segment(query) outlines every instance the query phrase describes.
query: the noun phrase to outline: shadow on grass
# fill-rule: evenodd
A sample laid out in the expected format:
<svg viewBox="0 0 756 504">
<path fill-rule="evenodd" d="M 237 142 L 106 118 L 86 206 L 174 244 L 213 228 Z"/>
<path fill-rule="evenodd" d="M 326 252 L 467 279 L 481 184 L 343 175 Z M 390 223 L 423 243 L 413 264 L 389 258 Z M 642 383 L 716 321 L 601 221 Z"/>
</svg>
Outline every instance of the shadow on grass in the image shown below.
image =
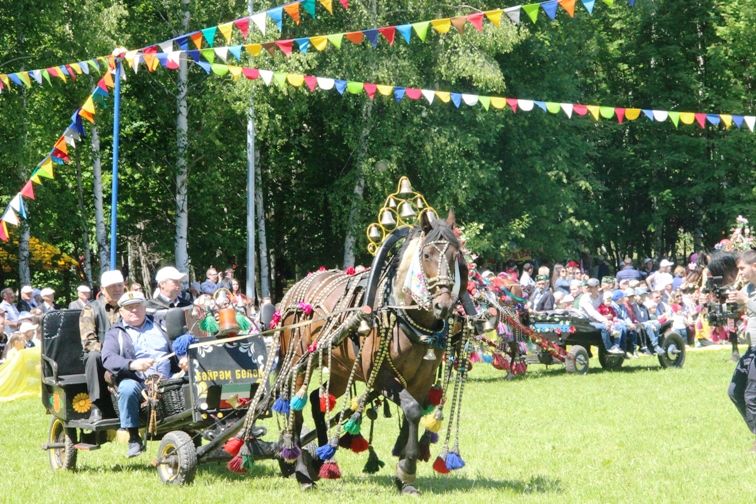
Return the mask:
<svg viewBox="0 0 756 504">
<path fill-rule="evenodd" d="M 460 478 L 418 477 L 415 484 L 420 491 L 431 491 L 435 494 L 451 492 L 468 491 L 479 489 L 487 489 L 509 491 L 521 494 L 563 493 L 564 491 L 560 480 L 536 474 L 527 480 L 501 480 L 486 478 Z M 395 489 L 394 477 L 376 476 L 369 477 L 370 482 L 383 486 L 389 486 Z"/>
<path fill-rule="evenodd" d="M 538 368 L 531 368 L 523 377 L 508 378 L 506 374 L 491 376 L 475 376 L 475 374 L 470 375 L 467 380 L 470 382 L 484 383 L 513 382 L 520 380 L 525 380 L 541 378 L 550 378 L 559 377 L 571 374 L 566 372 L 563 366 L 553 366 Z M 588 372 L 589 375 L 597 375 L 607 373 L 625 373 L 648 372 L 656 372 L 665 370 L 659 365 L 648 364 L 650 365 L 620 367 L 619 369 L 608 370 L 598 366 L 591 366 Z M 572 376 L 580 377 L 582 375 L 575 375 Z"/>
</svg>

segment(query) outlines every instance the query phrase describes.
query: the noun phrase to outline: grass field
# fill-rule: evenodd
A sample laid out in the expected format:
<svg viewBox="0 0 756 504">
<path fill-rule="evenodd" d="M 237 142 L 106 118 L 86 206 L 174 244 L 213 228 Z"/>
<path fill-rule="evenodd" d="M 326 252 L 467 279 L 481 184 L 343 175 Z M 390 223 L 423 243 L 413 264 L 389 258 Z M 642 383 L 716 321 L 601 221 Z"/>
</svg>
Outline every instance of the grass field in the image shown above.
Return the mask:
<svg viewBox="0 0 756 504">
<path fill-rule="evenodd" d="M 619 372 L 603 372 L 592 358 L 589 376 L 568 376 L 558 367 L 533 366 L 524 378 L 506 382 L 501 373 L 485 365 L 476 365 L 465 394 L 461 451 L 467 467 L 447 476 L 436 475 L 429 464 L 421 464 L 417 474 L 423 502 L 636 502 L 743 503 L 756 501 L 756 455 L 747 452 L 754 440 L 725 393 L 733 367 L 727 351 L 718 351 L 690 352 L 684 370 L 662 370 L 655 359 L 644 358 L 631 362 Z M 338 457 L 343 476 L 341 480 L 321 482 L 313 493 L 301 494 L 294 480 L 279 478 L 275 462 L 259 462 L 247 476 L 233 475 L 220 464 L 201 465 L 193 485 L 180 488 L 163 486 L 149 464 L 157 445 L 151 442 L 148 455 L 126 461 L 124 446 L 112 443 L 93 453 L 80 453 L 77 473 L 51 473 L 46 453 L 41 450 L 50 420 L 38 400 L 29 399 L 0 405 L 0 502 L 129 502 L 133 503 L 212 502 L 290 503 L 299 500 L 310 502 L 389 502 L 409 499 L 396 495 L 392 481 L 394 460 L 390 456 L 390 448 L 397 432 L 396 417 L 376 422 L 376 451 L 387 464 L 379 474 L 370 476 L 361 473 L 366 456 L 341 451 Z M 432 457 L 437 455 L 438 445 L 433 445 Z"/>
</svg>

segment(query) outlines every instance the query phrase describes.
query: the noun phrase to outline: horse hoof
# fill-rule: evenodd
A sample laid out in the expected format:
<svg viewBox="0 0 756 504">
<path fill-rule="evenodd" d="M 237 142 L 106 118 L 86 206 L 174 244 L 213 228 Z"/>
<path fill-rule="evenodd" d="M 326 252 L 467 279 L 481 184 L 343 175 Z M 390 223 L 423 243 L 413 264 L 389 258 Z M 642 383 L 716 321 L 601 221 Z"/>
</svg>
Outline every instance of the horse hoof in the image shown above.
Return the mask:
<svg viewBox="0 0 756 504">
<path fill-rule="evenodd" d="M 315 490 L 316 485 L 312 482 L 308 483 L 301 483 L 300 486 L 300 490 L 304 492 L 307 492 Z"/>
<path fill-rule="evenodd" d="M 415 487 L 411 484 L 402 482 L 399 478 L 395 478 L 394 481 L 398 491 L 403 495 L 412 495 L 419 496 L 421 492 Z"/>
</svg>

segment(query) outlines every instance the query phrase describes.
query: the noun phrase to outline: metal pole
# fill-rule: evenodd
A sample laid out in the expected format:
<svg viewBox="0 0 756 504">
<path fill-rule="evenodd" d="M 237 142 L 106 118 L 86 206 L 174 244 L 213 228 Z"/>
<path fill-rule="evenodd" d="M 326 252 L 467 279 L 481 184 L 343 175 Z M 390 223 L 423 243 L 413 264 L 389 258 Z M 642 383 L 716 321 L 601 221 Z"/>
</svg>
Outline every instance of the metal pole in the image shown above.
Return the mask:
<svg viewBox="0 0 756 504">
<path fill-rule="evenodd" d="M 255 270 L 255 245 L 256 241 L 255 226 L 255 132 L 254 100 L 253 95 L 251 92 L 247 120 L 247 257 L 246 296 L 253 303 L 256 297 L 255 292 L 255 283 L 256 279 Z M 254 14 L 254 4 L 253 0 L 248 0 L 248 13 L 250 16 Z"/>
<path fill-rule="evenodd" d="M 115 65 L 114 109 L 113 138 L 112 173 L 112 189 L 111 212 L 111 234 L 110 257 L 110 270 L 116 269 L 117 222 L 118 182 L 119 139 L 120 121 L 120 113 L 121 59 L 116 57 Z"/>
</svg>

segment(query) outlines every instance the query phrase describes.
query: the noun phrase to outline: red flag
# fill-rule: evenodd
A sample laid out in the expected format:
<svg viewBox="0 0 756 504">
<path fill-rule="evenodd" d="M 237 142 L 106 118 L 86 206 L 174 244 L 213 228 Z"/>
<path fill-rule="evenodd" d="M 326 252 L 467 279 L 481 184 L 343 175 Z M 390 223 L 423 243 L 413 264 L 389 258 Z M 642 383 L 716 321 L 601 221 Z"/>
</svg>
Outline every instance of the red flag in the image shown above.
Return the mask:
<svg viewBox="0 0 756 504">
<path fill-rule="evenodd" d="M 393 45 L 395 39 L 396 27 L 394 26 L 383 28 L 379 28 L 378 30 L 381 34 L 387 41 L 389 45 Z"/>
<path fill-rule="evenodd" d="M 349 1 L 347 0 L 340 0 L 340 4 L 342 5 L 344 9 L 349 9 Z"/>
<path fill-rule="evenodd" d="M 616 107 L 615 109 L 615 113 L 619 124 L 622 124 L 624 120 L 625 109 L 620 107 Z"/>
<path fill-rule="evenodd" d="M 515 113 L 517 112 L 518 102 L 516 98 L 506 98 L 506 102 Z"/>
<path fill-rule="evenodd" d="M 409 99 L 416 100 L 420 99 L 422 95 L 422 91 L 418 88 L 406 88 L 405 90 L 405 94 Z"/>
<path fill-rule="evenodd" d="M 255 80 L 259 78 L 259 70 L 255 68 L 246 68 L 246 67 L 242 69 L 242 72 L 245 77 L 246 78 L 250 80 Z"/>
<path fill-rule="evenodd" d="M 695 119 L 699 125 L 702 129 L 705 128 L 706 119 L 706 115 L 702 113 L 696 113 L 695 115 Z"/>
<path fill-rule="evenodd" d="M 314 92 L 317 87 L 317 79 L 315 76 L 309 75 L 304 76 L 304 81 L 308 89 L 312 92 Z"/>
<path fill-rule="evenodd" d="M 8 235 L 6 225 L 4 221 L 0 220 L 0 238 L 3 242 L 7 242 L 9 238 Z"/>
<path fill-rule="evenodd" d="M 467 20 L 475 27 L 478 32 L 482 31 L 483 27 L 483 20 L 484 12 L 472 14 L 467 16 Z"/>
<path fill-rule="evenodd" d="M 287 56 L 291 55 L 293 46 L 293 41 L 294 40 L 290 39 L 288 40 L 276 41 L 275 43 L 278 48 Z"/>
<path fill-rule="evenodd" d="M 377 88 L 376 84 L 372 83 L 363 83 L 363 88 L 366 93 L 371 100 L 374 98 Z"/>
<path fill-rule="evenodd" d="M 249 31 L 249 18 L 245 18 L 234 21 L 234 25 L 239 29 L 242 34 L 245 41 L 248 37 Z"/>
<path fill-rule="evenodd" d="M 573 108 L 573 112 L 579 115 L 579 116 L 583 116 L 587 114 L 588 110 L 587 111 L 587 106 L 580 104 L 574 104 Z"/>
<path fill-rule="evenodd" d="M 35 196 L 33 188 L 33 184 L 31 180 L 29 180 L 25 185 L 21 191 L 20 194 L 24 197 L 28 199 L 35 200 Z"/>
</svg>

